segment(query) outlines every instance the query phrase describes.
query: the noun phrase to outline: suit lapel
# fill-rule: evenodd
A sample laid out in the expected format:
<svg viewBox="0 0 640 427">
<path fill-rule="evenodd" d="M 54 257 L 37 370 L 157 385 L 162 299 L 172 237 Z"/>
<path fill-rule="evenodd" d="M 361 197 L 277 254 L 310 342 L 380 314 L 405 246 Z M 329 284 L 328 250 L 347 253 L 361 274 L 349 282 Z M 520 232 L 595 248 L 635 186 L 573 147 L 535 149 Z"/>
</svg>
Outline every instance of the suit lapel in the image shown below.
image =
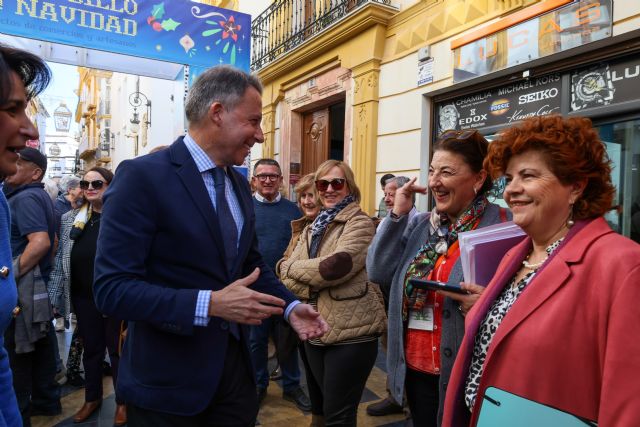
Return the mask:
<svg viewBox="0 0 640 427">
<path fill-rule="evenodd" d="M 217 248 L 221 248 L 219 252 L 222 264 L 226 263 L 224 257 L 224 246 L 217 216 L 206 188 L 203 181 L 201 173 L 198 170 L 194 161 L 186 147 L 181 137 L 173 144 L 169 147 L 172 161 L 176 168 L 176 172 L 195 205 L 202 216 L 208 230 L 215 242 Z"/>
<path fill-rule="evenodd" d="M 549 263 L 540 270 L 526 288 L 504 318 L 497 331 L 487 354 L 487 360 L 506 337 L 520 325 L 523 321 L 540 307 L 560 289 L 566 284 L 571 275 L 570 264 L 579 262 L 592 241 L 612 231 L 608 226 L 602 228 L 599 219 L 591 222 L 581 221 L 574 226 L 566 237 L 564 242 L 552 255 Z M 520 253 L 516 260 L 521 261 L 527 253 Z M 589 232 L 579 233 L 583 228 L 590 228 Z M 491 298 L 492 303 L 499 293 Z M 519 267 L 519 263 L 514 263 L 514 267 Z M 515 271 L 507 279 L 509 281 Z M 488 306 L 483 313 L 489 310 Z"/>
</svg>

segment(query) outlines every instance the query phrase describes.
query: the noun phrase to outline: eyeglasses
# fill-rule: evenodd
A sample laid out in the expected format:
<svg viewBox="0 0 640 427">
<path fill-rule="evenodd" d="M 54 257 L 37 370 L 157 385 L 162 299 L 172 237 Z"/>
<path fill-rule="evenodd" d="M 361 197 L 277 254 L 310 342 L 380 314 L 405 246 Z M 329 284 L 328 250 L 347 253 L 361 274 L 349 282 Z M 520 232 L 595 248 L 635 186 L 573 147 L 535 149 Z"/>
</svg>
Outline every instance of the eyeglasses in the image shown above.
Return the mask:
<svg viewBox="0 0 640 427">
<path fill-rule="evenodd" d="M 446 130 L 441 133 L 438 138 L 440 140 L 453 139 L 464 140 L 469 138 L 479 132 L 476 130 L 455 130 Z"/>
<path fill-rule="evenodd" d="M 272 174 L 260 174 L 254 176 L 261 182 L 266 182 L 268 179 L 270 182 L 274 182 L 277 181 L 280 177 L 282 175 Z"/>
<path fill-rule="evenodd" d="M 339 191 L 343 189 L 347 179 L 341 178 L 335 178 L 331 180 L 316 180 L 315 185 L 317 190 L 322 192 L 327 191 L 330 184 L 334 191 Z"/>
<path fill-rule="evenodd" d="M 90 185 L 93 189 L 98 190 L 102 188 L 104 184 L 104 181 L 100 180 L 96 180 L 92 181 L 81 180 L 79 184 L 79 185 L 82 190 L 87 190 Z"/>
</svg>

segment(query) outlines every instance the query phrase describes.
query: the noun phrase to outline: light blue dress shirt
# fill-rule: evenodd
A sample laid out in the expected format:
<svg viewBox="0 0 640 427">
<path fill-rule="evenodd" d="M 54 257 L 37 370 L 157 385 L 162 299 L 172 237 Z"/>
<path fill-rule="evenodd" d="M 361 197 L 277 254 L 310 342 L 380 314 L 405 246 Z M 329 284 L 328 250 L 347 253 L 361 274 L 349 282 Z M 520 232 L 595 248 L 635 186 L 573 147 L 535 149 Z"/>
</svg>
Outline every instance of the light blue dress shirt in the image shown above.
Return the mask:
<svg viewBox="0 0 640 427">
<path fill-rule="evenodd" d="M 214 209 L 216 209 L 216 194 L 213 176 L 211 172 L 216 166 L 211 159 L 188 133 L 184 138 L 185 145 L 194 160 L 197 168 L 201 175 Z M 239 201 L 233 189 L 233 185 L 229 177 L 225 175 L 225 196 L 227 200 L 235 223 L 236 223 L 238 239 L 235 245 L 239 245 L 240 236 L 244 223 L 244 219 Z M 209 305 L 212 290 L 200 290 L 198 294 L 194 322 L 194 326 L 207 326 L 209 321 Z M 285 319 L 288 319 L 291 310 L 301 302 L 295 301 L 285 309 Z"/>
</svg>

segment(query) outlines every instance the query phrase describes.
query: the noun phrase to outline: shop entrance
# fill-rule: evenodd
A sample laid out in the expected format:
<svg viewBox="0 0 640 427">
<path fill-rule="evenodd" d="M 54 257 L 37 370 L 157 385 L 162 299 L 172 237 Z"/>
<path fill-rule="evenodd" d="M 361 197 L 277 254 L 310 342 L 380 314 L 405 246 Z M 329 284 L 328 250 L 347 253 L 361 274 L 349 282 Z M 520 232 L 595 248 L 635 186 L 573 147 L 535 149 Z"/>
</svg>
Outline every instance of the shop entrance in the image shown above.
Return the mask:
<svg viewBox="0 0 640 427">
<path fill-rule="evenodd" d="M 605 218 L 613 230 L 626 236 L 640 243 L 640 118 L 621 122 L 598 124 L 597 129 L 603 142 L 605 143 L 612 168 L 611 177 L 616 190 L 616 194 L 613 204 L 613 208 L 606 214 Z"/>
</svg>

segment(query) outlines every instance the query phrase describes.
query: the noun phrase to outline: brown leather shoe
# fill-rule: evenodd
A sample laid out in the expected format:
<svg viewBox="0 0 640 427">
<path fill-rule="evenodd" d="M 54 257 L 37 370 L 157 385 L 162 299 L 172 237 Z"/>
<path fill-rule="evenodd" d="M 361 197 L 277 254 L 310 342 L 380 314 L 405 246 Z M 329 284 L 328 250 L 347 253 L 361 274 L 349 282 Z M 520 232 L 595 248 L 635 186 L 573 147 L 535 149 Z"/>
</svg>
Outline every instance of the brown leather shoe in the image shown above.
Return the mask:
<svg viewBox="0 0 640 427">
<path fill-rule="evenodd" d="M 126 405 L 122 404 L 117 404 L 114 419 L 114 425 L 118 427 L 122 426 L 126 424 L 127 424 L 127 418 Z"/>
<path fill-rule="evenodd" d="M 93 401 L 85 402 L 79 411 L 74 415 L 73 420 L 74 423 L 80 423 L 85 421 L 101 406 L 102 400 Z"/>
</svg>

